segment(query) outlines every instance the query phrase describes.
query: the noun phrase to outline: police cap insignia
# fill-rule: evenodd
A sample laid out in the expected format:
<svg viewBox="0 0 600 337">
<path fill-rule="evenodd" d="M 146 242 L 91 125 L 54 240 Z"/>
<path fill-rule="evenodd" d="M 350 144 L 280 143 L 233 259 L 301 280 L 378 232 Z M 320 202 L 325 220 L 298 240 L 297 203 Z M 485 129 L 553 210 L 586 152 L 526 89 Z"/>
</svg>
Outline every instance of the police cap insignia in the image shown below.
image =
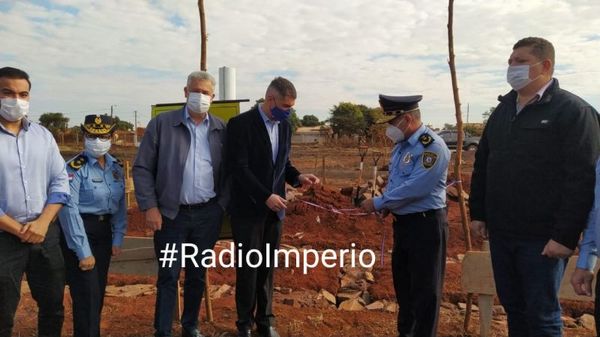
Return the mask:
<svg viewBox="0 0 600 337">
<path fill-rule="evenodd" d="M 426 133 L 423 133 L 419 138 L 419 142 L 425 147 L 426 147 L 433 143 L 434 141 L 433 137 Z"/>
<path fill-rule="evenodd" d="M 84 122 L 81 126 L 82 131 L 86 132 L 93 135 L 99 135 L 108 134 L 112 133 L 115 129 L 116 125 L 111 117 L 107 115 L 86 115 L 84 121 Z"/>
<path fill-rule="evenodd" d="M 435 152 L 425 151 L 422 156 L 422 164 L 425 169 L 429 169 L 434 166 L 437 160 L 438 156 Z"/>
</svg>

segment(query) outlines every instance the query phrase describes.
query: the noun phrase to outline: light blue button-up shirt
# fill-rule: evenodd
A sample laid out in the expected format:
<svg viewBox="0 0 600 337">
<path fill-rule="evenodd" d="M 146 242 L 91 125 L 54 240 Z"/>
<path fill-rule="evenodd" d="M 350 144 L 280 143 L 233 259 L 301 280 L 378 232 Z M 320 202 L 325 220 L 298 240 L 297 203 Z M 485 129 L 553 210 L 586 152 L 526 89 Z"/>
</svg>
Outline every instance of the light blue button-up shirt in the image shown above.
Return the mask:
<svg viewBox="0 0 600 337">
<path fill-rule="evenodd" d="M 214 185 L 213 169 L 208 136 L 210 125 L 210 117 L 209 113 L 201 123 L 197 124 L 192 120 L 186 106 L 184 113 L 185 124 L 190 132 L 191 138 L 190 147 L 184 168 L 180 200 L 180 204 L 196 204 L 206 202 L 216 196 Z"/>
<path fill-rule="evenodd" d="M 579 246 L 580 250 L 578 259 L 576 264 L 577 268 L 593 271 L 596 264 L 598 253 L 598 243 L 600 243 L 600 160 L 598 160 L 596 164 L 596 173 L 595 196 L 592 210 L 590 212 L 586 229 L 584 230 L 583 237 Z"/>
<path fill-rule="evenodd" d="M 277 156 L 279 147 L 279 121 L 274 121 L 268 118 L 262 109 L 261 104 L 259 104 L 258 107 L 261 116 L 265 124 L 266 129 L 270 139 L 272 152 L 272 158 L 274 164 L 277 160 Z"/>
<path fill-rule="evenodd" d="M 75 252 L 80 260 L 92 255 L 81 214 L 112 215 L 110 220 L 113 235 L 112 246 L 121 247 L 126 232 L 127 222 L 127 212 L 125 200 L 124 178 L 123 169 L 116 159 L 109 154 L 105 155 L 105 165 L 103 169 L 95 158 L 84 153 L 80 155 L 87 157 L 87 162 L 80 168 L 76 170 L 67 165 L 67 170 L 70 183 L 71 199 L 59 213 L 60 222 L 68 247 Z"/>
<path fill-rule="evenodd" d="M 373 199 L 375 210 L 389 209 L 393 214 L 402 215 L 426 211 L 446 207 L 446 184 L 447 170 L 450 157 L 450 152 L 442 139 L 435 133 L 423 125 L 405 141 L 397 143 L 393 150 L 390 165 L 390 171 L 388 184 L 382 196 Z M 423 134 L 429 135 L 433 141 L 426 145 L 420 140 Z"/>
<path fill-rule="evenodd" d="M 0 149 L 1 153 L 0 162 L 0 216 L 6 215 L 23 224 L 38 218 L 47 204 L 66 204 L 69 198 L 69 187 L 65 164 L 57 145 L 51 133 L 46 129 L 38 124 L 30 122 L 24 117 L 22 123 L 22 128 L 17 135 L 12 134 L 0 122 Z"/>
</svg>

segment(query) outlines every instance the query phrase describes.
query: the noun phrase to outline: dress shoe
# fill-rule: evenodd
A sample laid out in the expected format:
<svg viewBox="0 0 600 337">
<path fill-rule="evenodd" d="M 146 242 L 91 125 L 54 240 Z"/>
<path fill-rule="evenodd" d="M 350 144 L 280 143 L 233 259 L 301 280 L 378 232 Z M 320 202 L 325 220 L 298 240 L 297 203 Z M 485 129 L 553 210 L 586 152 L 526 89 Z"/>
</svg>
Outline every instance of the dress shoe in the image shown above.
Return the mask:
<svg viewBox="0 0 600 337">
<path fill-rule="evenodd" d="M 271 327 L 259 328 L 258 331 L 259 337 L 280 337 L 280 336 L 276 330 L 272 327 L 270 326 Z"/>
<path fill-rule="evenodd" d="M 189 330 L 182 329 L 182 337 L 204 337 L 204 335 L 202 335 L 198 329 Z"/>
<path fill-rule="evenodd" d="M 243 330 L 238 330 L 238 332 L 237 337 L 251 337 L 252 335 L 251 329 L 245 329 Z"/>
</svg>

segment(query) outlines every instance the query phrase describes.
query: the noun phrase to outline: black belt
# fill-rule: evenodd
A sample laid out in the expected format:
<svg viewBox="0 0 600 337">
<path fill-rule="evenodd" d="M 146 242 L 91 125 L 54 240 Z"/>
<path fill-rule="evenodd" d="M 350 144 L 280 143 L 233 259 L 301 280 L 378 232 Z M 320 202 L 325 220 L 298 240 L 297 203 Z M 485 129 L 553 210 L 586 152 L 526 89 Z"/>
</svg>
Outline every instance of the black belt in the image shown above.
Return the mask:
<svg viewBox="0 0 600 337">
<path fill-rule="evenodd" d="M 439 209 L 434 209 L 421 212 L 412 213 L 400 215 L 392 213 L 392 214 L 396 220 L 404 219 L 409 219 L 417 217 L 421 217 L 423 218 L 435 216 L 437 213 L 445 210 L 445 208 L 441 208 Z"/>
<path fill-rule="evenodd" d="M 95 220 L 99 222 L 107 222 L 111 219 L 112 215 L 110 214 L 97 215 L 95 214 L 83 214 L 82 212 L 81 216 L 82 220 Z"/>
<path fill-rule="evenodd" d="M 193 204 L 180 204 L 179 207 L 180 210 L 189 210 L 200 209 L 205 207 L 216 202 L 217 198 L 213 198 L 207 201 L 208 202 Z"/>
</svg>

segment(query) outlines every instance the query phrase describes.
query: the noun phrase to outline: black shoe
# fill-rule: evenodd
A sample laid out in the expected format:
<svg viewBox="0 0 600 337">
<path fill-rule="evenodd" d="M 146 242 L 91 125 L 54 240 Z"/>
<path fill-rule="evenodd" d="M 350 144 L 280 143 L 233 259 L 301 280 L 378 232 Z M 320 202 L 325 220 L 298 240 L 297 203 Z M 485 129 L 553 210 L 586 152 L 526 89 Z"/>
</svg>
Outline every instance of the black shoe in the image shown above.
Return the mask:
<svg viewBox="0 0 600 337">
<path fill-rule="evenodd" d="M 252 333 L 251 334 L 251 329 L 245 329 L 241 330 L 238 330 L 238 332 L 237 337 L 251 337 Z"/>
<path fill-rule="evenodd" d="M 267 327 L 262 327 L 258 329 L 258 331 L 259 337 L 280 337 L 280 336 L 276 330 L 271 326 Z"/>
<path fill-rule="evenodd" d="M 182 337 L 204 337 L 206 336 L 202 335 L 198 329 L 194 329 L 190 331 L 186 330 L 187 329 L 182 329 Z"/>
</svg>

